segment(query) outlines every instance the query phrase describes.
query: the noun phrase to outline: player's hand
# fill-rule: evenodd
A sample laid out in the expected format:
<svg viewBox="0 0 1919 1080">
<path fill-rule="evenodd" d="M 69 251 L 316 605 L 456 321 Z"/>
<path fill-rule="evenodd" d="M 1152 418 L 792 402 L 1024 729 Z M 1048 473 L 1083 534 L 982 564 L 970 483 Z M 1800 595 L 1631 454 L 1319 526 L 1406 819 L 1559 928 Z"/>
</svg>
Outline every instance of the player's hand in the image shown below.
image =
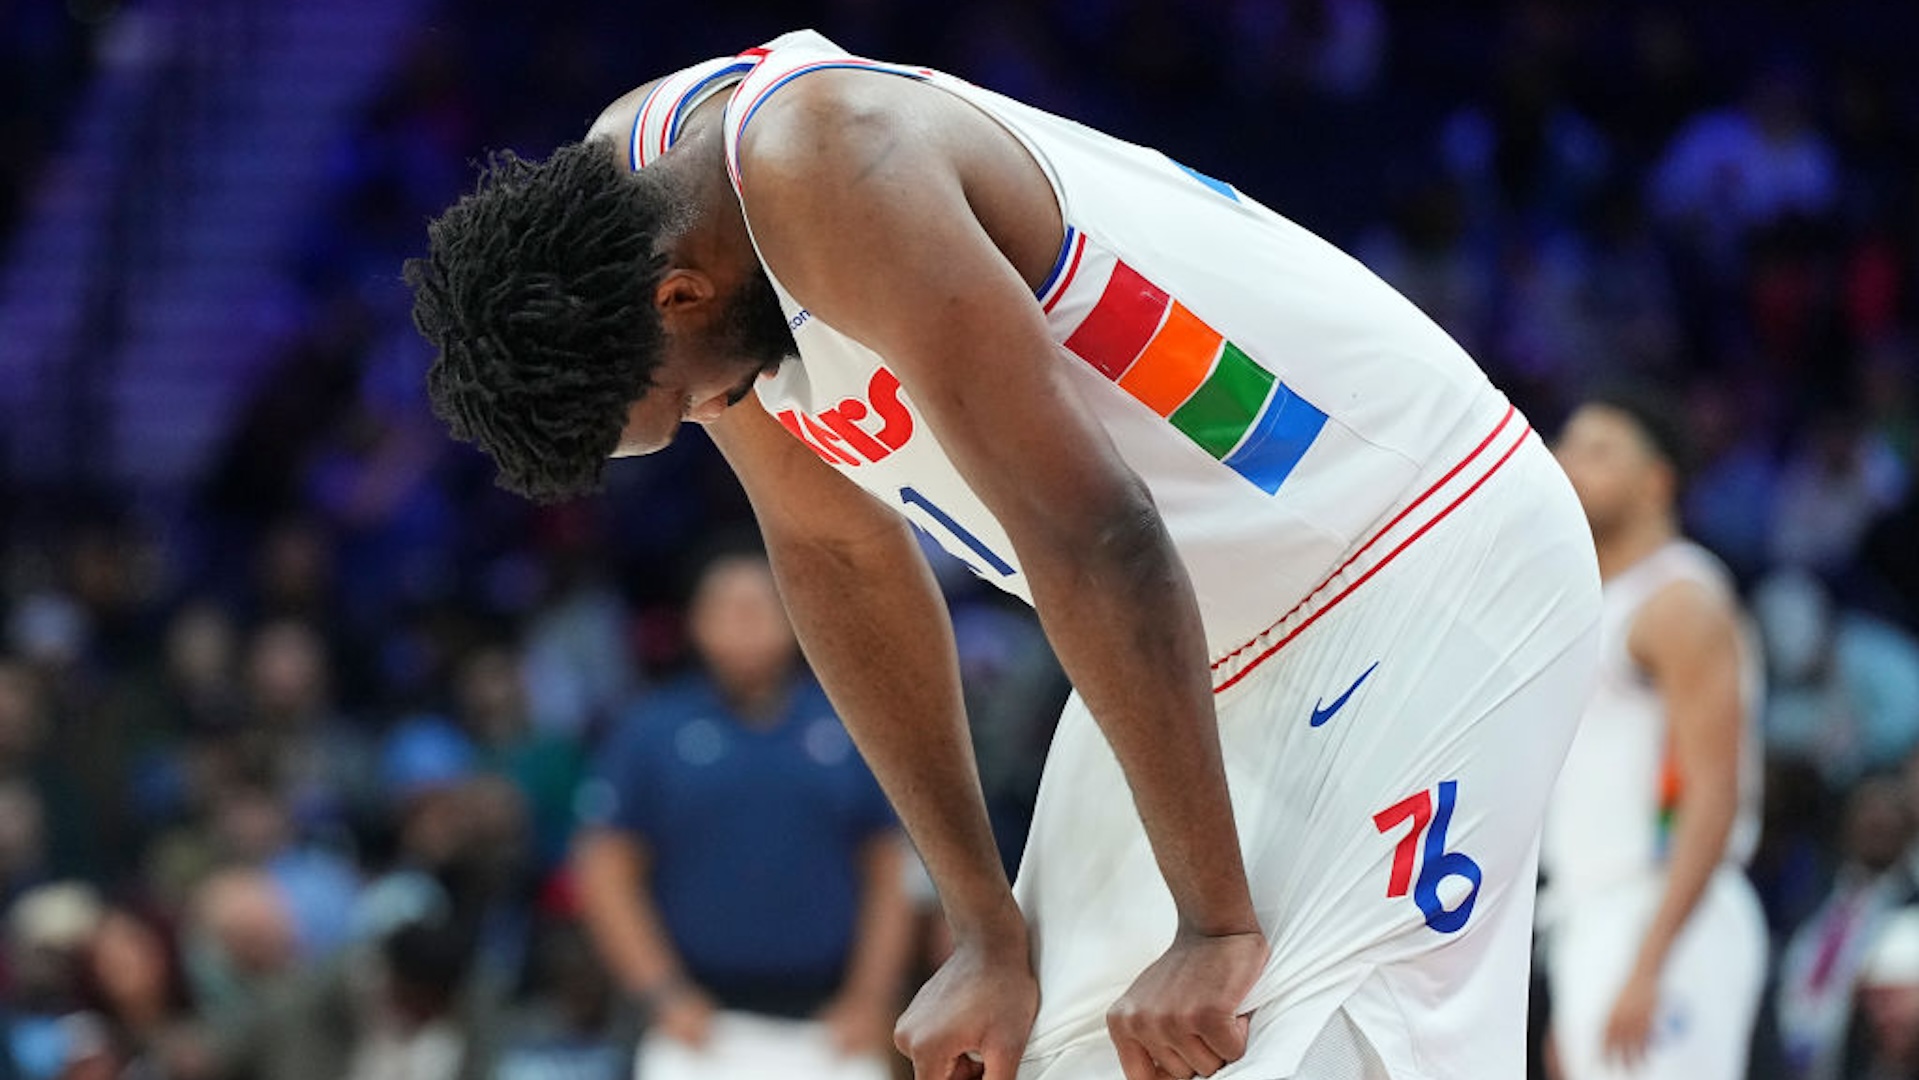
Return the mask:
<svg viewBox="0 0 1919 1080">
<path fill-rule="evenodd" d="M 712 1001 L 696 987 L 679 983 L 657 997 L 653 1004 L 652 1023 L 663 1035 L 683 1044 L 698 1049 L 706 1044 L 716 1009 Z"/>
<path fill-rule="evenodd" d="M 1246 1054 L 1250 1016 L 1238 1014 L 1239 1007 L 1266 964 L 1270 950 L 1263 934 L 1255 931 L 1240 934 L 1211 936 L 1181 932 L 1167 952 L 1146 969 L 1107 1013 L 1107 1027 L 1118 1052 L 1126 1080 L 1184 1079 L 1209 1075 Z"/>
<path fill-rule="evenodd" d="M 890 1046 L 893 1026 L 897 1013 L 897 1005 L 893 1000 L 847 993 L 843 993 L 827 1003 L 816 1016 L 825 1026 L 836 1050 L 844 1056 L 884 1053 Z"/>
<path fill-rule="evenodd" d="M 1658 1002 L 1658 977 L 1656 972 L 1649 973 L 1636 969 L 1616 999 L 1604 1032 L 1603 1050 L 1608 1060 L 1616 1060 L 1629 1068 L 1638 1068 L 1644 1061 L 1650 1040 Z"/>
<path fill-rule="evenodd" d="M 1013 1080 L 1038 1008 L 1038 985 L 1032 971 L 1024 937 L 985 945 L 962 943 L 916 995 L 896 1026 L 895 1043 L 912 1062 L 915 1080 Z"/>
</svg>

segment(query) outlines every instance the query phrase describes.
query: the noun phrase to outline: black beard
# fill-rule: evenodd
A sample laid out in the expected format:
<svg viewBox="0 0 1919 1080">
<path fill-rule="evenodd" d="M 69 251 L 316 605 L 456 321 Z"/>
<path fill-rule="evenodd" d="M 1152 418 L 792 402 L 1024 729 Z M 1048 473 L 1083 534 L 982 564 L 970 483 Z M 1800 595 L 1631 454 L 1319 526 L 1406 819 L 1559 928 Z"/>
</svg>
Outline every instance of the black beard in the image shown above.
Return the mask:
<svg viewBox="0 0 1919 1080">
<path fill-rule="evenodd" d="M 754 363 L 760 372 L 770 372 L 799 353 L 787 317 L 769 278 L 762 268 L 756 268 L 725 309 L 720 330 L 722 348 L 732 356 Z"/>
</svg>

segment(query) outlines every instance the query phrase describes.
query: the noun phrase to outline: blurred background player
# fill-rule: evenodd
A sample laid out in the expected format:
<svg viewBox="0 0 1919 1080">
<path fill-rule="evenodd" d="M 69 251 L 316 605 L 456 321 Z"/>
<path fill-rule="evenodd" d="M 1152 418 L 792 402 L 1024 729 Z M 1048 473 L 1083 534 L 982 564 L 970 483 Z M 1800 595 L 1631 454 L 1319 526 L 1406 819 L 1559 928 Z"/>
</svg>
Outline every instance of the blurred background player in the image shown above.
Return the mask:
<svg viewBox="0 0 1919 1080">
<path fill-rule="evenodd" d="M 1842 857 L 1830 894 L 1791 937 L 1780 958 L 1777 995 L 1781 1045 L 1792 1076 L 1808 1080 L 1833 1080 L 1854 1074 L 1846 1068 L 1848 1055 L 1856 1052 L 1849 1034 L 1859 1022 L 1853 1011 L 1855 985 L 1879 931 L 1903 901 L 1902 893 L 1911 886 L 1909 848 L 1914 829 L 1904 787 L 1895 776 L 1875 775 L 1858 784 L 1847 802 L 1841 831 Z"/>
<path fill-rule="evenodd" d="M 1905 907 L 1891 917 L 1875 937 L 1858 983 L 1855 1007 L 1865 1019 L 1864 1058 L 1862 1067 L 1845 1075 L 1866 1080 L 1911 1080 L 1919 1075 L 1919 907 Z"/>
<path fill-rule="evenodd" d="M 764 556 L 732 553 L 713 560 L 698 579 L 689 614 L 691 638 L 704 669 L 637 706 L 609 742 L 598 782 L 582 798 L 588 824 L 578 841 L 575 863 L 586 921 L 619 982 L 651 1011 L 636 1065 L 640 1080 L 759 1080 L 764 1077 L 878 1080 L 889 1075 L 887 1056 L 911 945 L 912 910 L 904 889 L 903 841 L 886 801 L 816 684 L 801 666 L 797 647 Z"/>
<path fill-rule="evenodd" d="M 1625 393 L 1587 402 L 1567 422 L 1557 452 L 1591 522 L 1604 588 L 1601 675 L 1550 803 L 1541 854 L 1549 891 L 1540 908 L 1549 933 L 1548 963 L 1554 1042 L 1565 1080 L 1635 1077 L 1734 1080 L 1744 1076 L 1751 1030 L 1766 970 L 1767 940 L 1761 909 L 1742 868 L 1758 840 L 1759 748 L 1754 722 L 1761 692 L 1761 663 L 1747 632 L 1732 578 L 1715 556 L 1680 535 L 1676 511 L 1685 454 L 1679 425 L 1648 395 Z"/>
</svg>

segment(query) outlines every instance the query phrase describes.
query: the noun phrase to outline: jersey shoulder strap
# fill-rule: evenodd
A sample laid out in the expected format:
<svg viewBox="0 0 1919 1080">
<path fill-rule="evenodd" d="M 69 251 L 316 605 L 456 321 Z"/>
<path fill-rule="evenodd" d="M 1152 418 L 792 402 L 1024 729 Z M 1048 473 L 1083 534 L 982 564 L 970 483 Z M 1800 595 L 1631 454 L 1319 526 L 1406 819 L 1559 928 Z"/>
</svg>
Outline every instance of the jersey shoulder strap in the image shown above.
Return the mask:
<svg viewBox="0 0 1919 1080">
<path fill-rule="evenodd" d="M 713 96 L 736 85 L 752 71 L 762 50 L 752 50 L 739 56 L 715 58 L 674 73 L 658 82 L 643 100 L 636 115 L 630 138 L 629 151 L 630 168 L 637 170 L 655 161 L 667 151 L 677 139 L 683 120 L 699 105 Z"/>
</svg>

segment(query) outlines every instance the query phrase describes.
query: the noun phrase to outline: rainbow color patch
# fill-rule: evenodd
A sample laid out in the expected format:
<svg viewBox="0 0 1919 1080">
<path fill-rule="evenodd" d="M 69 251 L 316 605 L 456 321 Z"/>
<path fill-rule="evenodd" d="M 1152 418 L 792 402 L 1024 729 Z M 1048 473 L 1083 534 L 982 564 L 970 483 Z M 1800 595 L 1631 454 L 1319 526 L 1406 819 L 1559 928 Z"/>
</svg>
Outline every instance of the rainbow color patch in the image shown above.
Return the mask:
<svg viewBox="0 0 1919 1080">
<path fill-rule="evenodd" d="M 1682 783 L 1669 736 L 1662 760 L 1658 784 L 1657 805 L 1655 816 L 1655 853 L 1662 860 L 1669 854 L 1671 841 L 1676 824 L 1677 811 L 1681 796 Z"/>
<path fill-rule="evenodd" d="M 1186 307 L 1123 262 L 1117 263 L 1096 305 L 1064 343 L 1067 348 L 1173 426 L 1204 451 L 1269 494 L 1276 493 L 1319 434 L 1327 415 L 1300 397 Z"/>
</svg>

